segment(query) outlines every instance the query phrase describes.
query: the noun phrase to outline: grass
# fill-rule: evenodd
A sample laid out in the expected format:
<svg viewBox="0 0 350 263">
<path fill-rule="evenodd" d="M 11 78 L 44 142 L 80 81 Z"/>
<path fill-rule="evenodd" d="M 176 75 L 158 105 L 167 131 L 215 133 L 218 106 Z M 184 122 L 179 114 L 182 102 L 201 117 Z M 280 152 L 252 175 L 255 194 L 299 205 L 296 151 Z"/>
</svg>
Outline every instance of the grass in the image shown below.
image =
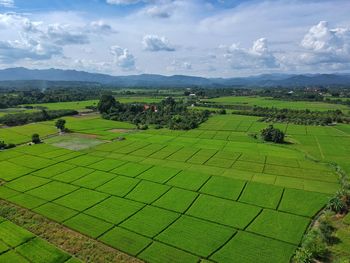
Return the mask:
<svg viewBox="0 0 350 263">
<path fill-rule="evenodd" d="M 162 209 L 150 206 L 145 206 L 142 210 L 138 212 L 120 225 L 122 227 L 149 237 L 153 237 L 155 236 L 167 227 L 179 217 L 179 214 Z"/>
<path fill-rule="evenodd" d="M 154 201 L 153 205 L 170 210 L 181 213 L 185 212 L 190 206 L 197 196 L 197 193 L 190 191 L 185 190 L 176 188 L 172 188 L 155 202 Z"/>
<path fill-rule="evenodd" d="M 86 214 L 100 218 L 111 223 L 118 224 L 137 212 L 145 205 L 140 204 L 140 203 L 125 199 L 116 197 L 111 197 L 85 211 Z"/>
<path fill-rule="evenodd" d="M 154 242 L 139 255 L 140 258 L 148 262 L 161 263 L 167 262 L 180 263 L 194 263 L 198 262 L 199 258 L 189 253 L 187 253 L 182 250 L 177 249 L 173 247 L 169 246 L 163 244 L 158 242 Z"/>
<path fill-rule="evenodd" d="M 289 214 L 275 211 L 271 210 L 264 210 L 254 221 L 248 228 L 247 230 L 264 236 L 291 243 L 297 245 L 300 243 L 303 234 L 310 222 L 310 220 L 306 218 L 299 216 Z"/>
<path fill-rule="evenodd" d="M 294 251 L 295 247 L 289 244 L 279 241 L 256 235 L 250 233 L 244 232 L 239 231 L 228 243 L 210 258 L 214 260 L 220 262 L 232 262 L 232 259 L 235 259 L 235 261 L 245 263 L 255 262 L 268 263 L 289 263 Z"/>
<path fill-rule="evenodd" d="M 247 132 L 257 132 L 268 124 L 256 122 L 257 118 L 237 115 L 213 116 L 198 129 L 189 131 L 153 130 L 124 134 L 125 140 L 112 142 L 103 141 L 114 127 L 123 127 L 123 123 L 102 120 L 97 117 L 68 117 L 68 123 L 78 132 L 97 135 L 81 135 L 57 136 L 40 145 L 18 147 L 0 153 L 0 162 L 5 172 L 0 175 L 5 182 L 0 188 L 0 197 L 27 208 L 89 236 L 101 240 L 111 246 L 151 262 L 165 262 L 169 260 L 191 262 L 204 258 L 218 262 L 274 262 L 288 262 L 308 223 L 327 201 L 329 195 L 338 190 L 337 176 L 325 162 L 332 160 L 338 161 L 347 167 L 350 146 L 345 131 L 334 131 L 335 127 L 311 127 L 284 124 L 278 126 L 289 132 L 288 137 L 295 143 L 281 146 L 261 142 L 248 136 Z M 306 153 L 316 157 L 320 162 L 311 161 L 305 158 Z M 53 123 L 42 123 L 48 127 Z M 75 151 L 67 150 L 67 145 Z"/>
<path fill-rule="evenodd" d="M 135 256 L 145 248 L 151 243 L 151 239 L 142 236 L 130 231 L 126 230 L 122 228 L 116 227 L 105 234 L 101 237 L 98 239 L 105 243 L 113 247 L 120 249 L 125 252 Z"/>
<path fill-rule="evenodd" d="M 9 221 L 5 221 L 0 224 L 0 239 L 7 244 L 12 247 L 16 247 L 26 242 L 34 237 L 36 235 L 34 235 L 28 231 L 16 225 Z"/>
<path fill-rule="evenodd" d="M 243 192 L 239 200 L 240 201 L 242 202 L 260 206 L 273 209 L 276 209 L 282 196 L 283 188 L 271 185 L 269 185 L 258 183 L 257 183 L 252 182 L 248 183 Z"/>
<path fill-rule="evenodd" d="M 260 208 L 253 206 L 237 202 L 231 201 L 209 196 L 202 195 L 201 194 L 188 211 L 187 214 L 201 218 L 207 220 L 229 226 L 237 228 L 243 229 L 257 216 L 260 211 Z"/>
<path fill-rule="evenodd" d="M 114 225 L 111 224 L 91 216 L 81 213 L 64 222 L 65 225 L 79 232 L 95 238 L 99 236 L 104 233 Z"/>
<path fill-rule="evenodd" d="M 127 163 L 113 170 L 110 172 L 131 177 L 135 177 L 147 170 L 152 166 L 148 165 L 142 164 L 136 163 Z"/>
<path fill-rule="evenodd" d="M 62 197 L 56 200 L 55 199 L 55 203 L 62 205 L 66 207 L 74 209 L 80 211 L 84 210 L 90 207 L 108 197 L 108 195 L 90 190 L 86 189 L 80 189 L 76 191 Z"/>
<path fill-rule="evenodd" d="M 160 183 L 164 183 L 180 172 L 180 170 L 171 168 L 163 167 L 157 166 L 159 167 L 153 167 L 139 175 L 137 178 L 151 181 Z"/>
<path fill-rule="evenodd" d="M 312 217 L 325 206 L 325 203 L 329 200 L 330 196 L 325 194 L 313 192 L 304 191 L 295 189 L 286 189 L 284 193 L 280 204 L 278 210 L 304 216 Z"/>
<path fill-rule="evenodd" d="M 163 185 L 146 181 L 141 181 L 126 197 L 134 200 L 137 201 L 143 202 L 148 204 L 153 202 L 170 189 L 170 187 Z"/>
<path fill-rule="evenodd" d="M 69 184 L 58 182 L 51 182 L 49 183 L 29 191 L 27 193 L 33 196 L 49 201 L 51 201 L 74 191 L 78 188 Z"/>
<path fill-rule="evenodd" d="M 237 180 L 232 179 L 223 177 L 211 177 L 206 183 L 200 190 L 200 192 L 220 197 L 231 199 L 233 200 L 237 200 L 242 190 L 245 185 L 245 181 Z"/>
<path fill-rule="evenodd" d="M 1 161 L 0 164 L 4 172 L 1 173 L 0 178 L 7 181 L 10 181 L 17 178 L 29 173 L 33 171 L 33 169 L 29 168 L 14 164 L 10 162 L 6 161 Z"/>
<path fill-rule="evenodd" d="M 59 263 L 64 262 L 70 258 L 70 256 L 43 240 L 38 238 L 36 238 L 16 248 L 16 252 L 17 252 L 23 255 L 32 262 L 45 263 Z"/>
<path fill-rule="evenodd" d="M 22 192 L 28 191 L 32 189 L 40 186 L 50 182 L 48 179 L 30 175 L 26 175 L 28 176 L 21 177 L 6 184 L 6 186 L 17 191 Z"/>
<path fill-rule="evenodd" d="M 54 220 L 58 222 L 62 222 L 70 218 L 78 213 L 78 212 L 68 208 L 50 202 L 38 207 L 33 210 L 34 211 L 50 219 Z"/>
<path fill-rule="evenodd" d="M 94 189 L 113 179 L 116 175 L 109 173 L 101 171 L 95 171 L 93 172 L 88 174 L 73 182 L 73 184 L 78 186 L 87 188 L 92 189 Z"/>
<path fill-rule="evenodd" d="M 168 181 L 167 184 L 181 188 L 197 191 L 210 177 L 209 175 L 203 174 L 196 172 L 182 171 Z"/>
<path fill-rule="evenodd" d="M 213 252 L 217 249 L 224 243 L 233 235 L 235 231 L 229 228 L 212 223 L 201 220 L 183 216 L 158 236 L 157 235 L 156 239 L 179 248 L 193 253 L 200 256 L 205 257 L 209 256 Z"/>
<path fill-rule="evenodd" d="M 210 102 L 214 102 L 218 104 L 235 105 L 245 105 L 252 106 L 256 105 L 262 107 L 272 107 L 283 109 L 281 108 L 286 108 L 298 110 L 307 109 L 315 111 L 323 111 L 339 109 L 347 109 L 347 107 L 343 105 L 326 103 L 322 102 L 313 102 L 291 101 L 275 100 L 271 98 L 267 97 L 261 97 L 239 96 L 232 96 L 230 97 L 222 97 L 211 99 L 203 100 Z"/>
<path fill-rule="evenodd" d="M 138 179 L 131 178 L 124 176 L 117 176 L 117 177 L 97 188 L 96 190 L 109 194 L 123 197 L 124 196 L 128 193 L 139 183 Z"/>
</svg>

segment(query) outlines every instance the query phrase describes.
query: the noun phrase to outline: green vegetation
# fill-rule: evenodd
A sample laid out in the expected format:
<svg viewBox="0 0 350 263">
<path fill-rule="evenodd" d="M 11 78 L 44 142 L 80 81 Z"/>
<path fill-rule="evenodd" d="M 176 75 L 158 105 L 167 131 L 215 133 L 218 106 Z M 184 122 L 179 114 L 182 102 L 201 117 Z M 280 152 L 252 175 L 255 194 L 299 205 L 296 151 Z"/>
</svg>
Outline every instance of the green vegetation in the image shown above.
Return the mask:
<svg viewBox="0 0 350 263">
<path fill-rule="evenodd" d="M 8 126 L 12 126 L 23 125 L 28 123 L 44 121 L 55 119 L 64 116 L 74 115 L 78 113 L 74 110 L 65 110 L 61 109 L 63 110 L 43 110 L 39 112 L 24 113 L 8 114 L 1 117 L 0 118 L 0 123 L 4 124 Z"/>
<path fill-rule="evenodd" d="M 261 133 L 262 138 L 266 141 L 268 141 L 276 143 L 283 143 L 284 141 L 284 134 L 281 130 L 274 128 L 271 124 L 269 127 L 262 130 Z"/>
<path fill-rule="evenodd" d="M 295 258 L 323 258 L 327 254 L 337 253 L 346 258 L 345 243 L 330 244 L 335 235 L 344 241 L 346 218 L 339 229 L 327 221 L 319 225 L 320 230 L 304 235 L 310 224 L 324 207 L 328 207 L 344 218 L 348 208 L 348 200 L 343 176 L 339 182 L 339 174 L 330 163 L 336 163 L 346 172 L 350 171 L 348 160 L 350 145 L 349 136 L 350 130 L 347 124 L 328 126 L 297 125 L 290 123 L 267 123 L 273 125 L 265 134 L 269 141 L 279 141 L 281 134 L 274 133 L 275 128 L 287 136 L 288 143 L 281 144 L 267 143 L 257 135 L 267 124 L 259 121 L 259 117 L 230 114 L 214 114 L 196 129 L 185 130 L 171 129 L 170 124 L 162 124 L 163 128 L 149 122 L 147 118 L 153 118 L 156 112 L 150 108 L 149 113 L 143 114 L 143 104 L 140 109 L 143 116 L 137 124 L 148 125 L 148 130 L 136 129 L 137 125 L 122 121 L 134 122 L 128 116 L 135 116 L 131 109 L 138 111 L 140 104 L 119 104 L 108 96 L 97 106 L 112 117 L 113 106 L 122 110 L 115 115 L 120 121 L 103 119 L 95 113 L 61 118 L 65 125 L 62 129 L 68 128 L 71 133 L 44 138 L 49 134 L 55 135 L 57 119 L 36 124 L 0 129 L 0 133 L 19 141 L 28 141 L 27 131 L 39 134 L 44 143 L 29 146 L 25 145 L 0 152 L 0 164 L 5 172 L 1 174 L 0 198 L 23 207 L 109 246 L 150 262 L 198 262 L 202 259 L 217 262 L 230 262 L 234 259 L 240 262 L 289 262 L 296 252 Z M 183 111 L 185 103 L 170 100 L 166 103 L 158 100 L 154 105 L 168 117 L 178 110 Z M 189 108 L 180 114 L 199 113 Z M 22 250 L 28 252 L 38 244 L 32 244 Z"/>
<path fill-rule="evenodd" d="M 0 262 L 34 262 L 51 263 L 68 262 L 69 259 L 76 260 L 76 262 L 81 262 L 78 260 L 73 258 L 68 254 L 59 249 L 47 242 L 37 237 L 30 232 L 18 226 L 13 223 L 2 218 L 0 218 Z"/>
<path fill-rule="evenodd" d="M 104 118 L 107 119 L 121 121 L 129 121 L 139 126 L 141 130 L 145 130 L 148 128 L 148 124 L 156 125 L 157 128 L 167 127 L 176 130 L 187 130 L 197 128 L 199 124 L 203 122 L 208 118 L 209 114 L 207 111 L 188 111 L 185 103 L 176 102 L 173 98 L 169 97 L 156 104 L 149 105 L 137 104 L 122 104 L 116 101 L 112 95 L 103 95 L 100 100 L 97 108 Z"/>
</svg>

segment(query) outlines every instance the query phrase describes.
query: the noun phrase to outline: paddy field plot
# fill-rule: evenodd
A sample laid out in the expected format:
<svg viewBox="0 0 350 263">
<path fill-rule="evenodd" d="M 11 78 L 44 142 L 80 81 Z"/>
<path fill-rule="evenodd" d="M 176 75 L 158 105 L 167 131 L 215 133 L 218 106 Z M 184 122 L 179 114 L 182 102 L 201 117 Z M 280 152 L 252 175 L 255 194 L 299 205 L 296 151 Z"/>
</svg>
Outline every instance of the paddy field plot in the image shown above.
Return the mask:
<svg viewBox="0 0 350 263">
<path fill-rule="evenodd" d="M 50 263 L 79 262 L 80 261 L 63 251 L 59 249 L 28 231 L 18 226 L 13 223 L 2 218 L 0 218 L 0 262 L 27 262 Z"/>
<path fill-rule="evenodd" d="M 208 121 L 199 129 L 192 131 L 151 130 L 143 132 L 125 134 L 125 141 L 104 142 L 81 149 L 69 149 L 57 144 L 54 138 L 41 145 L 19 147 L 0 153 L 0 163 L 10 171 L 1 173 L 0 177 L 4 182 L 0 188 L 0 198 L 24 207 L 117 249 L 148 262 L 198 262 L 202 259 L 215 262 L 231 262 L 234 258 L 242 262 L 289 262 L 303 235 L 313 218 L 325 205 L 329 199 L 339 188 L 338 177 L 333 168 L 325 163 L 313 161 L 305 157 L 305 152 L 296 145 L 279 146 L 257 141 L 246 134 L 257 123 L 254 118 L 239 116 L 236 122 L 229 122 L 235 115 L 215 118 L 212 124 Z M 308 135 L 306 131 L 303 135 L 291 135 L 298 139 L 312 138 L 305 148 L 312 152 L 321 152 L 310 142 L 318 139 L 325 158 L 341 157 L 349 150 L 343 147 L 338 154 L 330 145 L 342 141 L 332 137 L 328 139 L 323 135 Z M 75 125 L 90 128 L 76 121 Z M 323 132 L 313 130 L 318 134 Z"/>
<path fill-rule="evenodd" d="M 211 102 L 219 104 L 230 105 L 245 106 L 243 105 L 250 106 L 254 106 L 254 105 L 262 107 L 266 107 L 285 108 L 298 110 L 302 110 L 307 109 L 315 111 L 323 111 L 341 109 L 345 109 L 343 110 L 349 109 L 345 105 L 333 104 L 322 102 L 314 102 L 292 101 L 288 101 L 278 100 L 267 97 L 238 96 L 232 96 L 228 97 L 222 97 L 210 99 L 203 100 L 203 102 Z"/>
</svg>

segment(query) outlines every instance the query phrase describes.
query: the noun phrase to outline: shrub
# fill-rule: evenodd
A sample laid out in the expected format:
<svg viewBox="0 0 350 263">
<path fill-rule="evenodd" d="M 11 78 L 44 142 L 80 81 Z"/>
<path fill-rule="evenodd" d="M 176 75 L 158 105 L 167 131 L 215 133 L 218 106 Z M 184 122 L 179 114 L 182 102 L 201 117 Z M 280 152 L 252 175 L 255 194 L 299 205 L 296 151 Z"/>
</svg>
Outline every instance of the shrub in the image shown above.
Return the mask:
<svg viewBox="0 0 350 263">
<path fill-rule="evenodd" d="M 282 131 L 278 129 L 273 127 L 273 125 L 269 125 L 269 127 L 262 130 L 261 133 L 262 138 L 266 141 L 270 141 L 276 143 L 283 143 L 284 141 L 284 136 L 285 136 L 283 132 Z"/>
<path fill-rule="evenodd" d="M 312 253 L 307 249 L 302 247 L 298 249 L 295 254 L 293 262 L 294 261 L 296 263 L 311 263 L 312 261 Z"/>
<path fill-rule="evenodd" d="M 61 132 L 65 131 L 65 127 L 66 121 L 63 119 L 58 119 L 55 124 L 55 125 Z"/>
<path fill-rule="evenodd" d="M 34 144 L 38 144 L 41 143 L 40 137 L 39 134 L 36 133 L 32 135 L 32 141 Z"/>
</svg>

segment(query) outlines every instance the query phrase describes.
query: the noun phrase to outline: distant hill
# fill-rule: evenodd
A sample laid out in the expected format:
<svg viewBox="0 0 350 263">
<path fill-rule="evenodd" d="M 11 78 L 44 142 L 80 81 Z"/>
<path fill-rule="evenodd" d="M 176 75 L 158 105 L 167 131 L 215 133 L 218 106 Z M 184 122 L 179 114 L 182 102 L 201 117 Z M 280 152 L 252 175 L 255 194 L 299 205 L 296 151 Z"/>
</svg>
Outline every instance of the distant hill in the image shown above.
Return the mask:
<svg viewBox="0 0 350 263">
<path fill-rule="evenodd" d="M 287 86 L 330 85 L 350 85 L 350 74 L 308 74 L 302 75 L 280 74 L 267 74 L 248 77 L 230 78 L 209 78 L 180 75 L 167 76 L 152 74 L 145 74 L 125 76 L 114 76 L 103 74 L 72 70 L 48 69 L 40 70 L 23 68 L 19 67 L 0 70 L 0 87 L 16 81 L 23 85 L 25 81 L 42 81 L 61 82 L 65 81 L 74 82 L 84 82 L 123 87 L 190 87 L 194 86 L 209 87 L 221 87 L 244 86 L 249 87 L 256 86 L 261 87 L 282 86 L 289 87 Z"/>
</svg>

